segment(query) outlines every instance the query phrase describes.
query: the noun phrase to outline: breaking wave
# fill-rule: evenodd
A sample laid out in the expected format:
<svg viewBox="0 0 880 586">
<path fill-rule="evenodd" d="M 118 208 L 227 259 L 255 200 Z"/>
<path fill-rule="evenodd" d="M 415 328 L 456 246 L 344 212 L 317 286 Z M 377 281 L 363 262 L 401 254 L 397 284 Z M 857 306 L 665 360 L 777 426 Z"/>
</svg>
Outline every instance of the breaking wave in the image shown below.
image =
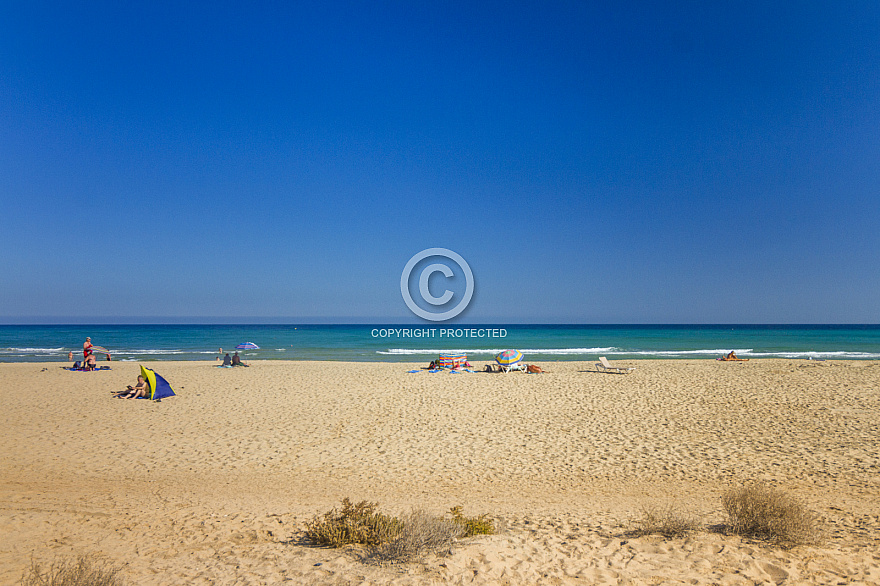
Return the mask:
<svg viewBox="0 0 880 586">
<path fill-rule="evenodd" d="M 376 351 L 377 354 L 388 355 L 426 355 L 446 353 L 463 353 L 471 355 L 495 355 L 509 348 L 497 348 L 495 349 L 390 349 L 383 351 Z M 612 347 L 605 348 L 573 348 L 551 349 L 519 349 L 524 354 L 557 355 L 590 355 L 600 353 L 613 353 L 616 349 Z"/>
</svg>

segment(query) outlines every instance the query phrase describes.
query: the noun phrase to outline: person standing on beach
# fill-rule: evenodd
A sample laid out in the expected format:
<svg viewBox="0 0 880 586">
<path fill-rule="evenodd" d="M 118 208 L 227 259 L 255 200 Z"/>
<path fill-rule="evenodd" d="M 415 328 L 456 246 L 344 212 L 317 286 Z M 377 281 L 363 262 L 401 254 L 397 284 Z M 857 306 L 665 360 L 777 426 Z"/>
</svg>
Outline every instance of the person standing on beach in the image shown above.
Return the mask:
<svg viewBox="0 0 880 586">
<path fill-rule="evenodd" d="M 87 359 L 89 355 L 91 349 L 93 345 L 91 342 L 91 338 L 87 336 L 86 340 L 83 345 L 83 353 L 84 359 Z"/>
</svg>

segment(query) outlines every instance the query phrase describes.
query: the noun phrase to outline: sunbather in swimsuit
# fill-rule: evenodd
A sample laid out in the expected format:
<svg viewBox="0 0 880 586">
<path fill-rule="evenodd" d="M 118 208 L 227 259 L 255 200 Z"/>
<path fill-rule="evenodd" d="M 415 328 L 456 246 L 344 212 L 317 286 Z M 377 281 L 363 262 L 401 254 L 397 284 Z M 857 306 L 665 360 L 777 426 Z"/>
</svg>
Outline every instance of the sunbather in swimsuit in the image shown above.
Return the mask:
<svg viewBox="0 0 880 586">
<path fill-rule="evenodd" d="M 138 383 L 134 386 L 129 385 L 125 391 L 118 392 L 115 396 L 119 398 L 133 399 L 141 397 L 146 397 L 148 386 L 143 376 L 138 376 Z"/>
</svg>

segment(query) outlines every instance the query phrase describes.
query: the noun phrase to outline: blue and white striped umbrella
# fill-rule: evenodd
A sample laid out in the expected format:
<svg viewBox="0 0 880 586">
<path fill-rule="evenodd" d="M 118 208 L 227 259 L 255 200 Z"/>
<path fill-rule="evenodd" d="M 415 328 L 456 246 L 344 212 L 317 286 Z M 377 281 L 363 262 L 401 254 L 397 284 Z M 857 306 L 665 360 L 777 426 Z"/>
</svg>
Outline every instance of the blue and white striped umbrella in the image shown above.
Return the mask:
<svg viewBox="0 0 880 586">
<path fill-rule="evenodd" d="M 252 342 L 247 342 L 238 345 L 234 348 L 237 350 L 254 350 L 259 349 L 259 346 Z"/>
</svg>

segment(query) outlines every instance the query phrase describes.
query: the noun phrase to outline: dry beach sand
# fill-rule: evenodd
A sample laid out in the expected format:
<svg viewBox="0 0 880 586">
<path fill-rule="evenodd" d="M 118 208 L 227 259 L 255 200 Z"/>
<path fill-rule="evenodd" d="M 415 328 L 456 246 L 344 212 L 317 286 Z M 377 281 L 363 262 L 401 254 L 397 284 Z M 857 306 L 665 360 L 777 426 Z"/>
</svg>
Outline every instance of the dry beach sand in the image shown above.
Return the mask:
<svg viewBox="0 0 880 586">
<path fill-rule="evenodd" d="M 121 565 L 128 584 L 689 584 L 880 584 L 880 363 L 873 361 L 754 360 L 741 363 L 678 360 L 628 362 L 637 369 L 630 375 L 600 374 L 591 363 L 543 363 L 549 374 L 409 374 L 407 364 L 261 361 L 249 368 L 221 369 L 208 362 L 153 362 L 179 394 L 159 403 L 111 399 L 110 392 L 135 382 L 137 363 L 111 363 L 112 371 L 89 373 L 67 372 L 57 363 L 0 364 L 0 584 L 15 584 L 29 564 L 89 553 Z M 502 527 L 499 534 L 465 540 L 448 555 L 430 555 L 421 562 L 387 567 L 362 564 L 354 551 L 317 548 L 302 541 L 303 522 L 338 505 L 342 498 L 378 501 L 383 511 L 399 515 L 417 507 L 440 514 L 457 504 L 469 515 L 487 513 Z M 705 529 L 682 539 L 629 535 L 643 506 L 673 504 L 700 515 L 705 528 L 723 521 L 719 495 L 732 486 L 757 478 L 799 497 L 825 521 L 824 542 L 786 550 Z"/>
</svg>

